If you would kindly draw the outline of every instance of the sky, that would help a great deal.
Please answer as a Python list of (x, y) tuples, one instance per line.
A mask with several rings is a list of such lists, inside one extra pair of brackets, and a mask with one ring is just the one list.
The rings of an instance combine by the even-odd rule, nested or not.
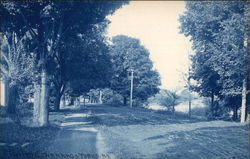
[(174, 90), (179, 89), (184, 86), (183, 73), (187, 72), (189, 63), (188, 56), (188, 52), (191, 52), (191, 44), (188, 39), (184, 35), (179, 33), (179, 28), (180, 24), (178, 21), (179, 16), (185, 11), (185, 2), (181, 1), (132, 1), (127, 5), (123, 6), (122, 8), (118, 10), (112, 15), (108, 17), (111, 22), (108, 28), (107, 33), (107, 37), (112, 37), (118, 35), (125, 35), (139, 39), (140, 39), (142, 45), (150, 51), (150, 57), (154, 64), (154, 68), (160, 73), (162, 83), (161, 88), (166, 89)]

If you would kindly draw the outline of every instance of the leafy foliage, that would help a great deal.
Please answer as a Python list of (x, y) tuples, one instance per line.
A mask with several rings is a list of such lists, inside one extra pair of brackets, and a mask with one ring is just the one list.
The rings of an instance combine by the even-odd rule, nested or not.
[(110, 88), (106, 88), (102, 90), (103, 94), (103, 102), (108, 104), (115, 105), (121, 105), (123, 100), (123, 97), (122, 96), (111, 89)]
[(129, 97), (130, 91), (130, 83), (131, 69), (134, 73), (134, 79), (133, 77), (134, 85), (134, 89), (133, 95), (134, 93), (134, 98), (137, 98), (143, 101), (147, 101), (147, 98), (155, 94), (159, 91), (158, 86), (160, 85), (160, 81), (158, 72), (153, 69), (153, 64), (149, 57), (149, 51), (141, 45), (139, 40), (125, 36), (119, 35), (112, 39), (112, 43), (110, 50), (113, 72), (111, 83), (111, 88), (120, 94), (125, 98)]
[[(103, 33), (108, 23), (106, 16), (113, 13), (117, 9), (128, 2), (124, 1), (119, 2), (105, 1), (99, 2), (85, 1), (83, 2), (69, 1), (0, 1), (0, 18), (1, 18), (0, 31), (8, 38), (12, 33), (16, 36), (18, 40), (23, 37), (30, 41), (21, 46), (26, 46), (27, 53), (27, 57), (33, 57), (32, 62), (35, 63), (35, 68), (32, 72), (34, 73), (30, 79), (34, 80), (40, 87), (42, 78), (40, 73), (42, 72), (46, 73), (43, 77), (45, 87), (41, 87), (45, 95), (41, 95), (41, 103), (36, 105), (44, 109), (44, 115), (48, 114), (46, 112), (49, 91), (48, 87), (51, 86), (57, 90), (57, 101), (60, 101), (60, 98), (66, 87), (66, 85), (70, 80), (70, 84), (76, 93), (77, 94), (88, 91), (90, 88), (98, 86), (101, 87), (106, 84), (106, 80), (100, 80), (100, 77), (105, 77), (104, 73), (99, 73), (107, 70), (105, 66), (110, 66), (106, 63), (107, 59), (107, 55), (103, 55), (105, 46), (104, 40), (102, 38), (101, 33)], [(15, 57), (16, 52), (15, 49), (11, 56)], [(76, 74), (80, 74), (78, 78), (74, 78)], [(18, 79), (21, 74), (19, 70), (18, 75)], [(95, 74), (90, 74), (90, 72), (98, 72)], [(17, 67), (21, 67), (19, 61)], [(0, 71), (5, 71), (2, 67)], [(87, 53), (87, 57), (83, 55)], [(102, 81), (100, 82), (93, 82), (94, 81)], [(22, 56), (26, 54), (21, 53)], [(5, 60), (5, 66), (7, 61)], [(53, 86), (51, 83), (53, 80)]]
[[(186, 2), (187, 11), (180, 17), (181, 26), (180, 28), (182, 33), (186, 36), (190, 36), (193, 44), (193, 48), (196, 53), (192, 58), (193, 63), (190, 78), (191, 78), (197, 81), (196, 85), (193, 85), (192, 89), (197, 92), (202, 96), (211, 97), (212, 105), (213, 107), (214, 96), (224, 100), (241, 96), (242, 84), (243, 80), (247, 77), (247, 67), (249, 64), (246, 39), (249, 39), (249, 2), (243, 1), (231, 2), (233, 1), (203, 2), (195, 2)], [(230, 107), (235, 108), (233, 107), (239, 108), (240, 103), (235, 104), (231, 103)]]
[(167, 90), (163, 90), (163, 89), (153, 97), (150, 98), (150, 102), (153, 103), (158, 104), (162, 106), (164, 106), (169, 110), (173, 112), (175, 111), (174, 107), (179, 104), (179, 102), (180, 96), (179, 96), (174, 92)]
[(25, 49), (25, 45), (27, 41), (25, 36), (20, 39), (17, 37), (15, 33), (10, 34), (12, 35), (6, 35), (2, 41), (1, 48), (1, 75), (2, 73), (4, 79), (6, 80), (10, 80), (10, 85), (14, 85), (21, 82), (27, 78), (34, 67), (34, 58), (29, 54), (28, 53), (26, 47)]
[(63, 78), (67, 78), (64, 82), (69, 82), (68, 89), (69, 94), (77, 94), (78, 97), (81, 94), (87, 93), (90, 89), (101, 88), (109, 85), (109, 81), (111, 72), (111, 63), (110, 58), (108, 54), (108, 48), (106, 43), (97, 37), (97, 34), (92, 33), (91, 37), (81, 38), (78, 37), (78, 41), (72, 40), (72, 48), (67, 48), (67, 53), (71, 54), (66, 65), (64, 65), (64, 74)]

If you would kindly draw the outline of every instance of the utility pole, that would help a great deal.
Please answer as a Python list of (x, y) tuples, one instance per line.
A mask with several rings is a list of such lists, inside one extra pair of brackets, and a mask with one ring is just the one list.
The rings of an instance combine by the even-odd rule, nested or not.
[(130, 106), (132, 109), (132, 104), (133, 90), (133, 72), (134, 74), (133, 69), (131, 69), (131, 83), (130, 96)]
[(190, 68), (189, 66), (188, 80), (188, 91), (189, 91), (188, 96), (189, 100), (188, 98), (189, 102), (189, 118), (191, 118), (191, 96), (190, 83)]
[(190, 79), (191, 66), (190, 62), (191, 58), (190, 60), (190, 51), (187, 47), (186, 45), (186, 49), (188, 53), (188, 73), (187, 77), (188, 91), (188, 111), (189, 109), (188, 114), (189, 118), (191, 118), (192, 112), (191, 113), (192, 109), (192, 101), (191, 90), (190, 86), (191, 88)]

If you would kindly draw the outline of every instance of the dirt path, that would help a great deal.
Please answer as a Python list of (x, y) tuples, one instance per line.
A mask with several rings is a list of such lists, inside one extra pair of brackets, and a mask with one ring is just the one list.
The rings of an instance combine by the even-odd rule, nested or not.
[(68, 113), (64, 118), (62, 123), (61, 124), (60, 123), (61, 129), (50, 146), (49, 147), (46, 153), (51, 154), (55, 154), (59, 155), (54, 157), (56, 158), (68, 157), (71, 158), (97, 158), (96, 142), (97, 130), (89, 125), (88, 126), (89, 122), (86, 122), (86, 118), (88, 117), (88, 114), (84, 113)]
[(62, 129), (58, 134), (49, 149), (48, 153), (54, 153), (73, 154), (76, 159), (81, 154), (86, 155), (82, 158), (92, 154), (89, 158), (95, 158), (94, 154), (99, 154), (99, 156), (103, 154), (107, 155), (104, 159), (111, 158), (143, 158), (147, 159), (151, 158), (180, 159), (208, 159), (212, 158), (219, 159), (235, 158), (240, 159), (248, 159), (248, 154), (249, 144), (248, 137), (249, 133), (247, 125), (234, 122), (216, 121), (200, 121), (195, 119), (189, 120), (188, 118), (181, 116), (172, 117), (167, 114), (145, 110), (140, 108), (131, 109), (124, 107), (116, 107), (101, 105), (90, 105), (80, 111), (69, 113), (64, 116), (63, 121), (60, 125)]

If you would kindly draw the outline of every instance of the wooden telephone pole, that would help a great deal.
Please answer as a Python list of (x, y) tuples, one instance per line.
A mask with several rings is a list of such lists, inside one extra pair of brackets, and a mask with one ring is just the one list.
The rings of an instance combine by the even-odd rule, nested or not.
[(188, 92), (188, 115), (190, 119), (192, 115), (192, 99), (191, 90), (190, 77), (191, 69), (191, 65), (190, 61), (191, 61), (190, 57), (191, 53), (187, 46), (186, 44), (186, 48), (188, 55), (188, 73), (187, 78)]
[(132, 104), (133, 100), (132, 102), (133, 94), (133, 72), (134, 74), (133, 69), (131, 69), (131, 82), (130, 95), (130, 106), (132, 109)]
[(190, 82), (190, 68), (189, 66), (188, 79), (188, 92), (189, 90), (188, 96), (189, 100), (188, 98), (189, 111), (188, 116), (189, 114), (189, 118), (191, 118), (191, 109), (192, 101), (191, 97), (192, 99), (191, 95)]

